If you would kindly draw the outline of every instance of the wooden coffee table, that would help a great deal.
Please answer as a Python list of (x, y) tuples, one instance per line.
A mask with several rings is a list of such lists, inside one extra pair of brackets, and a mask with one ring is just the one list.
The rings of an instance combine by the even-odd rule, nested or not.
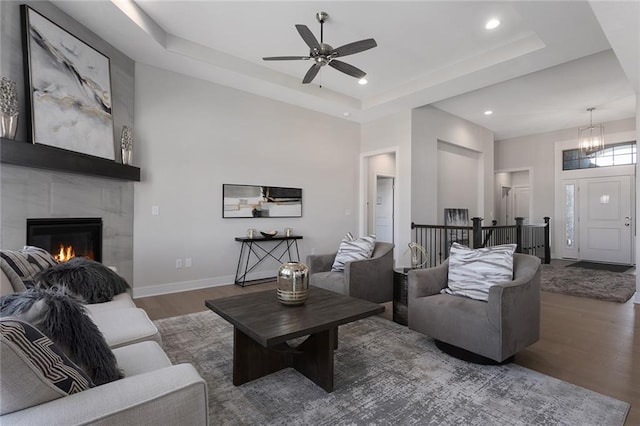
[[(384, 306), (311, 286), (309, 297), (304, 306), (292, 307), (282, 305), (277, 299), (275, 290), (247, 294), (205, 301), (205, 305), (234, 326), (233, 384), (237, 386), (288, 367), (293, 367), (326, 391), (332, 393), (334, 386), (334, 351), (337, 347), (338, 335), (338, 326), (384, 312)], [(286, 342), (302, 336), (309, 336), (295, 348)]]

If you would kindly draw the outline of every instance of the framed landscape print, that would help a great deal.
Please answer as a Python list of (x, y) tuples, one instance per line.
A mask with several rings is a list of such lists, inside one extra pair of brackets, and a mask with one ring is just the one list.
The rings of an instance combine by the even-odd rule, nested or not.
[(30, 123), (32, 142), (56, 147), (109, 159), (115, 159), (111, 93), (110, 59), (28, 6), (22, 4), (21, 9), (26, 96), (27, 100), (27, 119)]
[(302, 188), (296, 188), (250, 185), (223, 184), (223, 218), (280, 217), (302, 217)]

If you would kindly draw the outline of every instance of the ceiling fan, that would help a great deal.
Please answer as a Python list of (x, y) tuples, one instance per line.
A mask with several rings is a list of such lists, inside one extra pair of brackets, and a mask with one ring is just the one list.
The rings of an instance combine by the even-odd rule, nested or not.
[(316, 17), (321, 26), (320, 33), (320, 43), (306, 25), (300, 24), (295, 25), (298, 32), (310, 49), (309, 56), (290, 56), (264, 57), (263, 60), (267, 61), (290, 60), (313, 60), (314, 63), (304, 77), (302, 83), (307, 84), (313, 80), (323, 66), (328, 65), (335, 69), (358, 79), (365, 77), (366, 73), (354, 66), (336, 59), (336, 58), (354, 54), (376, 47), (378, 43), (372, 38), (366, 39), (350, 43), (334, 49), (323, 41), (323, 26), (329, 15), (325, 12), (317, 12)]

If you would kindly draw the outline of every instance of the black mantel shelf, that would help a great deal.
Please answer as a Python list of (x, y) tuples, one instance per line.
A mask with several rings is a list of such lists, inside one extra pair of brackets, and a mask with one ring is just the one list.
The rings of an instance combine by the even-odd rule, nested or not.
[(33, 144), (4, 138), (0, 138), (0, 162), (13, 165), (82, 174), (131, 181), (140, 181), (140, 168), (121, 164), (111, 160), (41, 144)]

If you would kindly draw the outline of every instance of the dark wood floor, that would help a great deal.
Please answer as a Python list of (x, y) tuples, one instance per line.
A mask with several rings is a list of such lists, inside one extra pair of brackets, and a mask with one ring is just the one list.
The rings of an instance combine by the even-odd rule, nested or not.
[[(623, 304), (543, 292), (542, 299), (541, 340), (516, 356), (515, 363), (534, 370), (630, 403), (631, 408), (625, 425), (640, 425), (640, 305), (634, 305), (632, 301)], [(243, 287), (230, 285), (137, 299), (136, 304), (145, 310), (153, 320), (207, 310), (203, 300), (275, 288), (275, 282)], [(391, 320), (391, 306), (388, 302), (386, 312), (382, 316)]]

